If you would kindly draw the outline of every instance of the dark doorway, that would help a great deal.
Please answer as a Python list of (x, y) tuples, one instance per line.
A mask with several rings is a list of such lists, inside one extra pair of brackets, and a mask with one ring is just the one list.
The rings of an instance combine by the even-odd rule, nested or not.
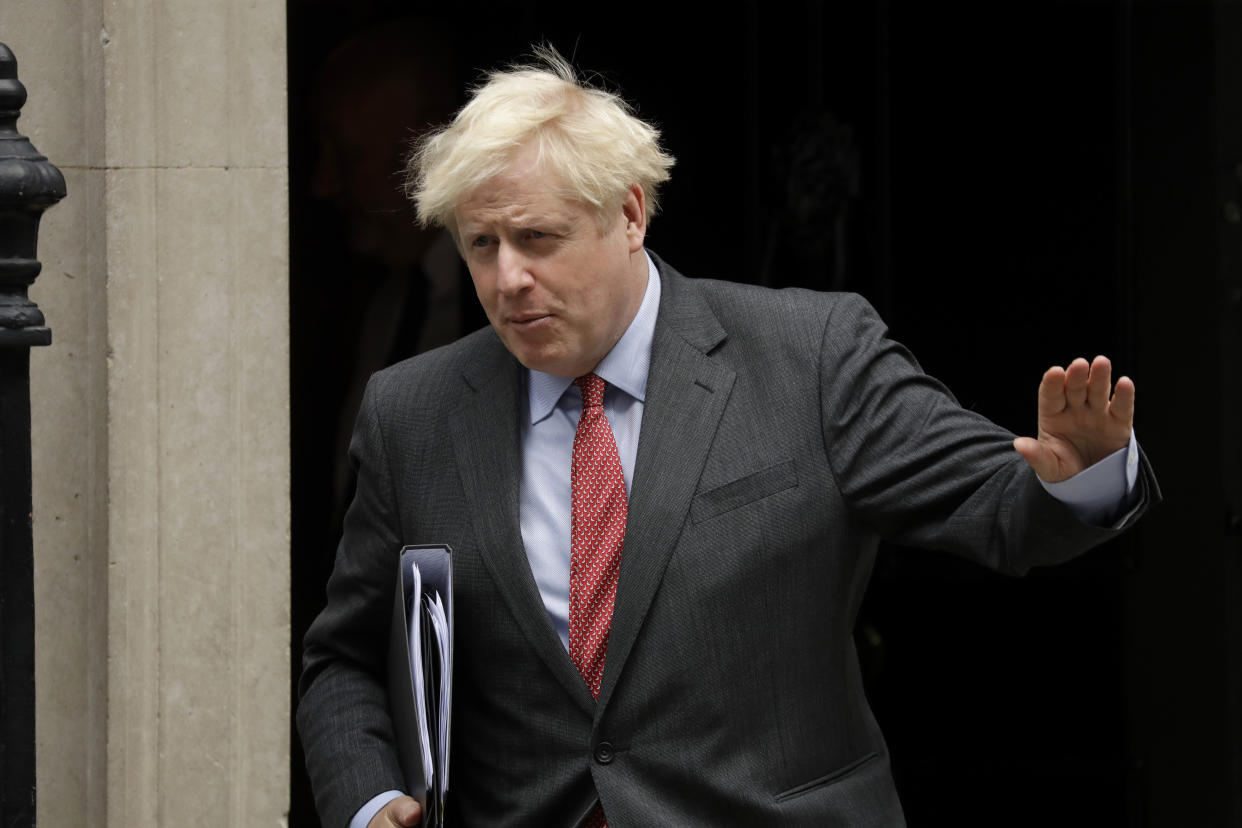
[[(1138, 432), (1168, 499), (1135, 534), (1067, 565), (1011, 581), (934, 553), (887, 549), (877, 570), (858, 630), (872, 702), (891, 746), (898, 783), (911, 825), (1242, 825), (1242, 441), (1242, 112), (1242, 7), (1232, 3), (1035, 2), (1018, 4), (856, 3), (718, 3), (684, 15), (562, 2), (491, 3), (458, 12), (437, 4), (383, 0), (289, 0), (293, 481), (293, 674), (298, 672), (301, 637), (319, 607), (336, 540), (331, 529), (334, 446), (359, 319), (346, 314), (359, 265), (337, 206), (317, 188), (317, 104), (331, 53), (353, 36), (416, 18), (443, 42), (438, 65), (459, 90), (487, 69), (520, 57), (529, 44), (547, 40), (637, 105), (640, 115), (658, 124), (677, 162), (648, 244), (688, 275), (861, 292), (959, 401), (1020, 434), (1033, 427), (1035, 386), (1046, 365), (1106, 352), (1140, 387)], [(294, 733), (291, 827), (317, 826)]]

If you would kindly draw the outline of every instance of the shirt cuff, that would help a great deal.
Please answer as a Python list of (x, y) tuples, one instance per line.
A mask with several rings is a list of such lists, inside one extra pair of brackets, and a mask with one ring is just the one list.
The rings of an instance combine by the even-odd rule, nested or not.
[[(1047, 492), (1066, 505), (1077, 518), (1085, 523), (1100, 526), (1118, 525), (1127, 519), (1132, 506), (1139, 465), (1139, 453), (1135, 434), (1132, 428), (1129, 444), (1077, 474), (1063, 481), (1052, 483), (1039, 480)], [(1118, 518), (1118, 514), (1127, 513)]]
[(349, 823), (349, 828), (366, 828), (374, 817), (386, 804), (403, 795), (400, 791), (392, 790), (376, 795), (359, 809)]

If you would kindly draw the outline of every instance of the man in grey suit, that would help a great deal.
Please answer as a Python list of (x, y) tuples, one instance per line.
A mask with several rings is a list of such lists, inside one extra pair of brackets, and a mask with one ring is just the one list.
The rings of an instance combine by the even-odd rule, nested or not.
[[(950, 550), (1007, 573), (1066, 560), (1127, 527), (1160, 494), (1131, 434), (1135, 387), (1102, 357), (1048, 370), (1039, 387), (1039, 437), (1018, 439), (961, 406), (894, 341), (869, 306), (855, 295), (781, 291), (685, 277), (644, 248), (645, 231), (672, 160), (658, 146), (658, 134), (611, 94), (589, 88), (553, 53), (537, 65), (494, 74), (447, 128), (423, 139), (414, 159), (411, 186), (423, 222), (447, 226), (463, 253), (491, 327), (374, 375), (366, 392), (350, 449), (359, 478), (322, 613), (306, 636), (299, 724), (317, 802), (326, 827), (416, 825), (419, 805), (403, 794), (383, 675), (398, 550), (405, 544), (446, 544), (452, 548), (457, 622), (449, 822), (472, 825), (735, 825), (888, 826), (904, 824), (883, 739), (864, 697), (851, 631), (880, 539)], [(605, 504), (582, 509), (583, 469), (613, 482)]]

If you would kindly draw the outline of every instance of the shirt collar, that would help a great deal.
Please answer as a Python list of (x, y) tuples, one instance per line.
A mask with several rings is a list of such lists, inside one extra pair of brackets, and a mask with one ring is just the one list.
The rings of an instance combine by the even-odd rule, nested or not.
[[(607, 383), (644, 402), (652, 347), (661, 291), (659, 274), (652, 259), (644, 252), (648, 265), (648, 279), (643, 299), (637, 312), (623, 336), (593, 371)], [(527, 384), (530, 420), (533, 425), (549, 416), (566, 389), (572, 384), (572, 378), (565, 378), (527, 369), (528, 380)]]

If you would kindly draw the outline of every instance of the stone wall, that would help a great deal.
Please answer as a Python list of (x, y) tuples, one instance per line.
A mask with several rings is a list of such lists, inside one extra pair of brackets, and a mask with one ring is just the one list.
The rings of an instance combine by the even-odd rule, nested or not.
[(65, 174), (69, 196), (44, 216), (39, 251), (44, 270), (31, 291), (53, 330), (53, 346), (32, 351), (39, 823), (123, 826), (276, 826), (284, 823), (288, 804), (289, 522), (287, 157), (285, 83), (285, 3), (272, 0), (6, 0), (0, 6), (0, 39), (14, 51), (30, 98), (17, 125)]

